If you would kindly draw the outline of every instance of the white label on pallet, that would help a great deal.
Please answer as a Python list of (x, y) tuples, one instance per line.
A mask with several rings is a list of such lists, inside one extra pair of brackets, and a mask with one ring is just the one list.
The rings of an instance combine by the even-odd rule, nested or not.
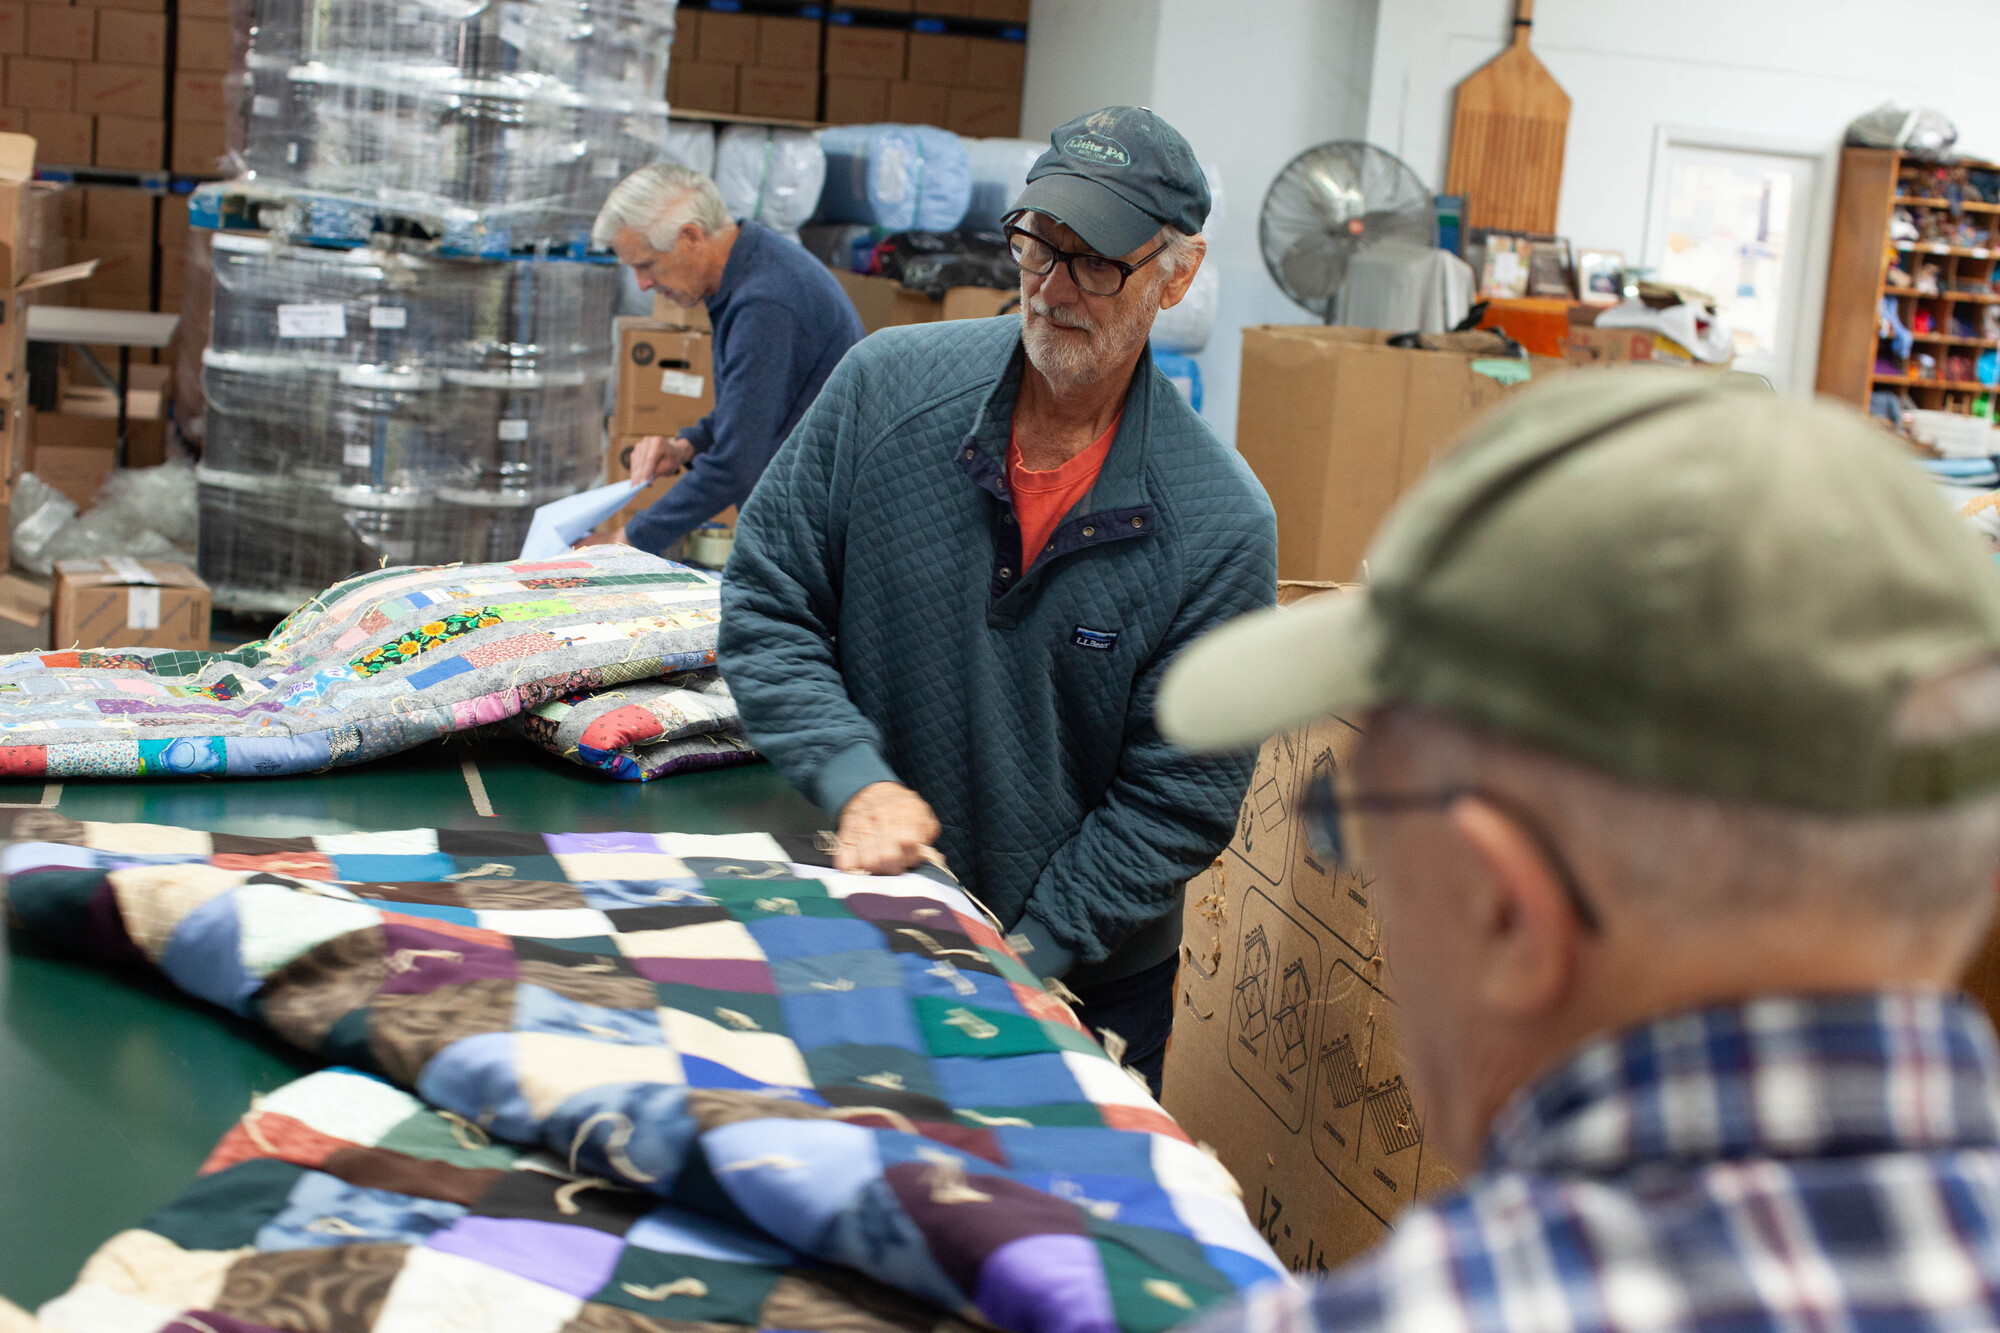
[(128, 590), (126, 628), (137, 630), (157, 629), (160, 625), (160, 610), (161, 590), (157, 587), (133, 587)]
[(348, 443), (343, 446), (343, 465), (354, 467), (368, 467), (372, 465), (373, 457), (371, 447), (365, 443)]
[(381, 329), (401, 329), (407, 327), (408, 317), (407, 308), (396, 306), (375, 306), (370, 308), (369, 321), (371, 327)]
[(528, 423), (526, 419), (503, 419), (498, 424), (498, 439), (502, 441), (522, 441), (528, 438)]
[(277, 117), (280, 113), (280, 101), (276, 96), (268, 95), (254, 95), (252, 101), (252, 115), (256, 117)]
[(308, 304), (279, 304), (278, 309), (279, 338), (343, 338), (347, 335), (344, 305), (337, 303), (312, 303)]
[(607, 156), (593, 158), (591, 172), (595, 178), (609, 179), (618, 177), (621, 172), (621, 165), (618, 158)]
[(672, 395), (699, 398), (703, 394), (705, 381), (702, 376), (683, 371), (669, 369), (663, 371), (661, 377), (661, 391)]

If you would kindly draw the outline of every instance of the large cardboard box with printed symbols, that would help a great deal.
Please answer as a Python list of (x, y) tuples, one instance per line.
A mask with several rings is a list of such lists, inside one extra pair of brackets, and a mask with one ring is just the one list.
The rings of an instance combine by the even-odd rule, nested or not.
[[(1302, 785), (1347, 761), (1359, 732), (1343, 720), (1325, 719), (1273, 738), (1262, 747), (1234, 840), (1208, 871), (1188, 884), (1174, 1029), (1164, 1070), (1164, 1106), (1194, 1138), (1212, 1147), (1243, 1188), (1245, 1208), (1279, 1256), (1301, 1274), (1332, 1269), (1377, 1242), (1411, 1201), (1456, 1182), (1457, 1172), (1428, 1147), (1396, 1047), (1398, 1011), (1382, 958), (1372, 884), (1319, 863), (1301, 833), (1295, 811)], [(1283, 584), (1280, 603), (1296, 602), (1331, 585)]]
[(618, 320), (619, 356), (612, 434), (626, 436), (671, 435), (697, 422), (713, 409), (712, 334), (627, 316)]

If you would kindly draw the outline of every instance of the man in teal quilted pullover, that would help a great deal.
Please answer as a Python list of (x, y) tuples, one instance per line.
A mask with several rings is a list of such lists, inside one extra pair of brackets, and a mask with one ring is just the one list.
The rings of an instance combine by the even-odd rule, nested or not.
[(840, 868), (893, 874), (935, 855), (994, 913), (1038, 971), (1075, 991), (1084, 1023), (1127, 1039), (1127, 1060), (1157, 1087), (1171, 1015), (1183, 885), (1228, 843), (1251, 770), (1251, 755), (1199, 760), (1163, 741), (1153, 722), (1154, 696), (1167, 663), (1204, 630), (1275, 600), (1274, 512), (1254, 476), (1152, 365), (1146, 342), (1155, 315), (1182, 300), (1205, 253), (1206, 182), (1185, 139), (1150, 110), (1113, 106), (1057, 128), (1007, 223), (1023, 282), (1021, 315), (882, 330), (850, 351), (779, 452), (742, 513), (723, 592), (721, 663), (752, 741), (806, 794), (838, 818)]

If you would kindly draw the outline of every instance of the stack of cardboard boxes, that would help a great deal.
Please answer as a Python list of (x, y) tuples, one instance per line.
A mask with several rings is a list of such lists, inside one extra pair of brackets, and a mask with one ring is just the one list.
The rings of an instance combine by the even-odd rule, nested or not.
[[(1025, 43), (996, 36), (974, 36), (853, 22), (853, 11), (837, 11), (827, 33), (825, 120), (834, 124), (888, 122), (936, 125), (975, 138), (1018, 134), (1025, 60)], [(914, 7), (926, 16), (1026, 23), (1028, 0), (919, 0)], [(875, 4), (872, 9), (913, 9), (909, 0), (901, 4)]]
[(674, 56), (669, 65), (668, 102), (683, 109), (733, 113), (768, 119), (814, 121), (818, 114), (822, 23), (814, 18), (683, 8), (678, 12)]
[[(620, 318), (617, 322), (618, 356), (615, 399), (606, 459), (606, 481), (620, 481), (630, 476), (633, 449), (643, 437), (655, 435), (671, 437), (702, 419), (714, 408), (712, 341), (702, 306), (684, 313), (656, 302), (654, 318)], [(678, 478), (655, 480), (599, 529), (611, 533), (667, 492)], [(734, 509), (715, 517), (733, 524)]]

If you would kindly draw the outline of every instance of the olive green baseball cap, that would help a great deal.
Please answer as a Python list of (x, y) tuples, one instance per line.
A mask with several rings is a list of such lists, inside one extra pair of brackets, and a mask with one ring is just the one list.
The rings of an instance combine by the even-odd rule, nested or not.
[(1483, 420), (1395, 509), (1369, 548), (1366, 587), (1244, 617), (1198, 640), (1171, 667), (1158, 700), (1157, 721), (1167, 738), (1197, 751), (1237, 749), (1323, 713), (1354, 717), (1388, 702), (1416, 704), (1618, 776), (1717, 796), (1839, 812), (1934, 806), (2000, 786), (2000, 730), (1940, 744), (1898, 741), (1893, 719), (1912, 686), (2000, 660), (2000, 571), (1894, 438), (1849, 409), (1782, 398), (1748, 377), (1683, 370), (1635, 370), (1560, 374)]

